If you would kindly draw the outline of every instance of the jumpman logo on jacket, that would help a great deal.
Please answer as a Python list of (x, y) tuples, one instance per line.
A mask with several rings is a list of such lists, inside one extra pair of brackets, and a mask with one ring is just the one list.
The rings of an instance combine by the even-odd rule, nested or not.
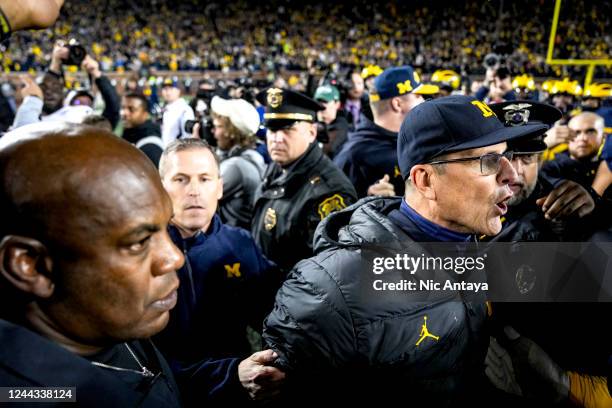
[(430, 337), (437, 341), (438, 339), (439, 341), (439, 336), (434, 336), (436, 335), (431, 334), (427, 328), (427, 316), (424, 316), (424, 322), (420, 333), (420, 337), (418, 341), (416, 342), (416, 346), (420, 346), (419, 345), (425, 338)]

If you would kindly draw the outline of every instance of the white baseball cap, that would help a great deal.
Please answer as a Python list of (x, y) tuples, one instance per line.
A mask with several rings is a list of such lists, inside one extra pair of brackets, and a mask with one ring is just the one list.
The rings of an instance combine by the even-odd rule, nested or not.
[(250, 135), (256, 133), (260, 124), (260, 117), (255, 107), (244, 99), (224, 99), (218, 96), (213, 96), (211, 103), (211, 109), (213, 113), (221, 116), (228, 117), (231, 122), (236, 128), (242, 132)]

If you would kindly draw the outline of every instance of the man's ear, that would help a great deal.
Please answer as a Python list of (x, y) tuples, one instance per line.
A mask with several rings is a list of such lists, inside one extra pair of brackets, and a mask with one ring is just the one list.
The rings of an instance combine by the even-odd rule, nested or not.
[(54, 293), (54, 283), (51, 279), (52, 260), (48, 255), (46, 247), (42, 243), (35, 239), (14, 235), (7, 235), (0, 243), (0, 275), (9, 282), (17, 289), (40, 298), (48, 298)]
[(311, 142), (311, 143), (316, 140), (317, 134), (317, 124), (315, 123), (309, 123), (308, 131), (309, 133), (309, 142)]
[(412, 183), (413, 188), (418, 191), (425, 198), (431, 200), (436, 200), (436, 193), (434, 187), (435, 178), (436, 176), (432, 166), (428, 165), (416, 165), (411, 168), (410, 174), (410, 178)]
[(391, 107), (394, 112), (401, 112), (402, 109), (401, 104), (401, 98), (399, 97), (392, 97), (389, 102)]
[(221, 177), (219, 177), (217, 183), (218, 181), (217, 192), (217, 200), (220, 200), (223, 196), (223, 178)]

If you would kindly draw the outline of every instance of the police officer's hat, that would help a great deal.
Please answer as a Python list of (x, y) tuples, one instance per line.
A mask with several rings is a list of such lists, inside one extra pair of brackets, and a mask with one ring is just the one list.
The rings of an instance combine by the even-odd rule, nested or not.
[(272, 87), (262, 91), (255, 97), (261, 104), (265, 106), (264, 121), (265, 126), (271, 129), (277, 129), (288, 126), (297, 121), (316, 122), (316, 112), (325, 109), (322, 105), (302, 93), (286, 89)]
[(542, 124), (527, 124), (515, 127), (505, 127), (488, 106), (472, 97), (460, 95), (452, 95), (447, 97), (430, 100), (420, 104), (410, 111), (404, 120), (398, 134), (397, 150), (399, 167), (404, 180), (409, 177), (411, 168), (417, 164), (427, 164), (439, 156), (449, 153), (458, 151), (478, 148), (518, 139), (537, 137), (547, 130), (547, 126)]
[[(496, 115), (499, 120), (507, 127), (511, 127), (522, 126), (528, 124), (543, 124), (550, 128), (562, 117), (561, 111), (551, 105), (527, 100), (515, 100), (488, 105)], [(547, 146), (543, 140), (544, 133), (538, 137), (523, 140), (508, 142), (508, 148), (516, 151), (533, 152), (546, 150)]]

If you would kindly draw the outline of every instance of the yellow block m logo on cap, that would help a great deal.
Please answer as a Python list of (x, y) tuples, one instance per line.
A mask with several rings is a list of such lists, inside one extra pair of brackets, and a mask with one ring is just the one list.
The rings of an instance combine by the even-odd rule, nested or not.
[(477, 101), (472, 101), (471, 104), (477, 107), (485, 118), (488, 117), (494, 116), (496, 117), (495, 113), (484, 103), (476, 100)]
[(224, 265), (227, 274), (227, 278), (237, 278), (241, 277), (240, 267), (240, 263), (238, 262), (239, 263), (235, 263), (232, 265)]
[(396, 84), (400, 95), (407, 93), (413, 90), (410, 80), (407, 80), (402, 83), (398, 83)]

